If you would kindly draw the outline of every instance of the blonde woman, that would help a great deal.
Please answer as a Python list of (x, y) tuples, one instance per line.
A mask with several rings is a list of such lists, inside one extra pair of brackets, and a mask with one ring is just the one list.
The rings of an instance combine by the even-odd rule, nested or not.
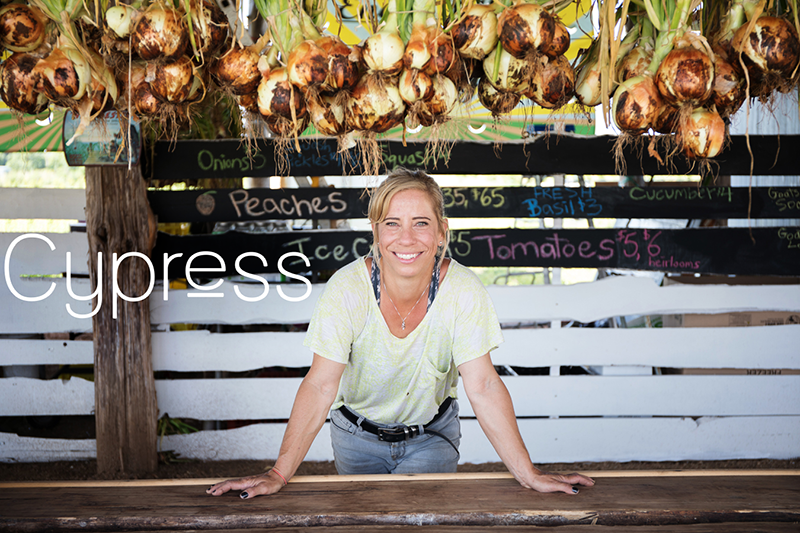
[(275, 467), (264, 474), (216, 484), (206, 491), (214, 496), (236, 489), (244, 499), (277, 492), (289, 482), (328, 416), (336, 469), (341, 474), (456, 472), (461, 434), (456, 397), (459, 374), (480, 425), (506, 466), (522, 486), (543, 492), (578, 493), (574, 485), (592, 486), (594, 480), (578, 474), (561, 475), (542, 472), (533, 465), (518, 429), (509, 393), (491, 363), (490, 352), (503, 340), (495, 311), (486, 289), (470, 270), (445, 256), (449, 236), (441, 188), (427, 173), (397, 168), (371, 195), (368, 215), (373, 233), (372, 253), (342, 268), (331, 278), (317, 304), (304, 344), (314, 351), (313, 363), (298, 391)]

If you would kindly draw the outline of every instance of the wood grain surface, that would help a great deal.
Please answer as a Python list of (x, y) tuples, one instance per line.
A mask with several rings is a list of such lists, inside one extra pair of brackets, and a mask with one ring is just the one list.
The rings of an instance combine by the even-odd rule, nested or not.
[[(30, 487), (0, 488), (0, 531), (37, 531), (70, 530), (92, 531), (221, 530), (259, 528), (306, 528), (335, 527), (352, 530), (398, 529), (425, 526), (430, 531), (448, 531), (441, 527), (478, 528), (521, 526), (611, 526), (624, 529), (630, 526), (680, 526), (681, 530), (693, 524), (726, 524), (730, 528), (684, 529), (690, 531), (754, 531), (763, 526), (763, 531), (792, 531), (800, 521), (800, 475), (774, 476), (743, 475), (739, 476), (610, 477), (598, 479), (595, 488), (582, 488), (579, 495), (542, 494), (527, 490), (510, 478), (459, 478), (393, 481), (355, 480), (348, 483), (325, 481), (292, 483), (276, 495), (243, 501), (233, 492), (218, 498), (207, 496), (203, 485), (173, 485), (98, 487)], [(735, 529), (734, 524), (754, 526)]]

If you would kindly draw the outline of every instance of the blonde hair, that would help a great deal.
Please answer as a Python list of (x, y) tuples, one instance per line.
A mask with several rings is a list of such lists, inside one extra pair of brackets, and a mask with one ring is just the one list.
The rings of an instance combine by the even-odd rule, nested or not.
[[(423, 191), (431, 202), (439, 230), (444, 233), (444, 241), (438, 252), (439, 256), (439, 264), (443, 261), (445, 253), (449, 245), (449, 232), (446, 228), (447, 224), (444, 209), (444, 195), (441, 188), (431, 176), (421, 170), (410, 170), (403, 167), (396, 167), (379, 186), (371, 191), (368, 212), (368, 218), (371, 224), (376, 225), (385, 220), (389, 209), (390, 202), (397, 193), (407, 190), (418, 190)], [(373, 234), (372, 254), (375, 259), (380, 260), (377, 245), (375, 230)]]

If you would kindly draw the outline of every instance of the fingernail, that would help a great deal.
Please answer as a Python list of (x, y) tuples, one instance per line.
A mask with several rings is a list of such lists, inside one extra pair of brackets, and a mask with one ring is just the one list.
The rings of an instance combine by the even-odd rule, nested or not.
[(577, 488), (573, 487), (572, 490), (573, 493), (575, 494), (579, 493), (579, 490)]
[(240, 496), (242, 499), (246, 499), (248, 497), (248, 493), (246, 492), (242, 492), (240, 495)]

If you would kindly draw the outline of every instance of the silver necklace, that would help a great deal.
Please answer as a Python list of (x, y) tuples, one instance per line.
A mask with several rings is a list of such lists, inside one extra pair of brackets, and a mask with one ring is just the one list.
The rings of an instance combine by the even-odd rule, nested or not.
[(422, 297), (427, 291), (429, 287), (427, 285), (423, 292), (413, 306), (405, 318), (403, 318), (390, 296), (386, 287), (385, 282), (383, 282), (384, 290), (388, 299), (393, 306), (398, 315), (401, 319), (401, 329), (405, 331), (405, 322), (421, 299)]

